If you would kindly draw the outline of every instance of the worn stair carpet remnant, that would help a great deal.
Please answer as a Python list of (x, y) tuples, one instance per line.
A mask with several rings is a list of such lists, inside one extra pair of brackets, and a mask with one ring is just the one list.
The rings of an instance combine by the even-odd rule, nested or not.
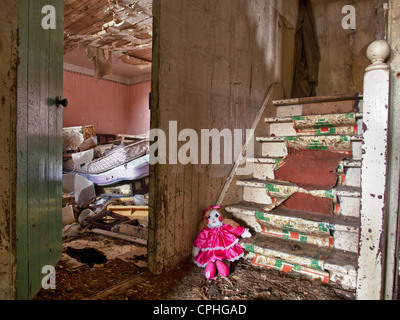
[(289, 186), (266, 184), (267, 193), (273, 202), (264, 209), (269, 211), (278, 206), (289, 209), (327, 214), (337, 214), (339, 210), (337, 199), (334, 188), (335, 186), (344, 184), (345, 174), (340, 166), (343, 160), (352, 157), (352, 145), (349, 136), (357, 133), (356, 114), (352, 113), (340, 114), (317, 115), (307, 116), (296, 116), (292, 118), (293, 126), (298, 136), (284, 138), (288, 152), (287, 158), (277, 160), (274, 172), (276, 180), (289, 182), (293, 184)]
[(297, 185), (307, 190), (326, 190), (333, 189), (337, 184), (337, 170), (341, 161), (348, 157), (344, 154), (322, 150), (314, 150), (302, 149), (296, 150), (288, 147), (288, 155), (279, 166), (274, 172), (276, 180), (288, 181)]
[(349, 156), (352, 156), (352, 146), (349, 137), (351, 135), (355, 135), (357, 132), (356, 113), (347, 113), (345, 114), (311, 115), (312, 116), (296, 116), (292, 118), (293, 128), (296, 130), (297, 136), (293, 137), (286, 137), (285, 141), (288, 148), (312, 150), (320, 150), (331, 151), (337, 153), (343, 153)]
[(288, 185), (268, 183), (266, 185), (267, 194), (272, 199), (270, 204), (265, 205), (264, 210), (266, 211), (270, 211), (279, 206), (288, 209), (326, 214), (336, 214), (339, 208), (335, 189), (325, 190), (307, 190), (294, 184)]
[(347, 113), (345, 114), (332, 114), (324, 115), (302, 116), (296, 116), (292, 118), (293, 122), (293, 126), (296, 131), (297, 135), (310, 135), (314, 136), (329, 135), (353, 135), (357, 133), (356, 114), (354, 113)]
[[(352, 157), (352, 145), (350, 136), (357, 134), (356, 115), (353, 113), (339, 114), (304, 116), (297, 116), (292, 118), (296, 136), (285, 137), (285, 143), (289, 154), (283, 159), (277, 159), (275, 164), (274, 173), (275, 179), (266, 183), (267, 194), (271, 199), (271, 203), (266, 205), (263, 212), (256, 212), (255, 217), (262, 230), (261, 234), (246, 242), (245, 247), (248, 252), (246, 259), (250, 260), (252, 264), (287, 272), (293, 271), (307, 275), (320, 280), (324, 283), (329, 283), (330, 277), (329, 272), (324, 270), (324, 263), (334, 246), (334, 239), (331, 233), (330, 223), (305, 219), (292, 219), (290, 215), (285, 214), (286, 210), (330, 215), (339, 213), (339, 206), (337, 196), (336, 186), (345, 184), (345, 172), (343, 168), (343, 161)], [(282, 242), (275, 244), (273, 239), (280, 239), (289, 240), (286, 250), (281, 250)], [(304, 244), (311, 245), (311, 249)], [(268, 238), (262, 237), (266, 234)]]
[(345, 135), (333, 135), (331, 136), (303, 136), (285, 137), (285, 141), (288, 148), (299, 149), (317, 150), (321, 150), (344, 153), (349, 156), (352, 156), (352, 148), (351, 141), (349, 137)]

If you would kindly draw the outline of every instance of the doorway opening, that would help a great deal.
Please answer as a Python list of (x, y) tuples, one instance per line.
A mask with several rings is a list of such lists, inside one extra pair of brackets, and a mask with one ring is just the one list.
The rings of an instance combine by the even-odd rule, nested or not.
[[(151, 88), (152, 42), (152, 0), (144, 0), (127, 2), (103, 0), (65, 0), (64, 5), (64, 48), (63, 71), (63, 97), (66, 101), (63, 111), (63, 251), (59, 267), (84, 282), (85, 295), (89, 296), (131, 276), (146, 271), (147, 265), (149, 160), (148, 156), (150, 121), (149, 95)], [(93, 281), (86, 280), (79, 275), (99, 269), (114, 275)]]

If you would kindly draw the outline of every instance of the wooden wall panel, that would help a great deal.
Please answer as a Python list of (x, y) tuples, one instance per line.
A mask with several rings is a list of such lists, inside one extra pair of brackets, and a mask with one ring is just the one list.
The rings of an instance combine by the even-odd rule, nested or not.
[[(172, 0), (164, 1), (153, 1), (153, 51), (151, 125), (151, 129), (162, 129), (169, 138), (168, 130), (170, 121), (178, 121), (178, 133), (184, 129), (194, 129), (200, 137), (201, 129), (233, 130), (250, 128), (262, 105), (272, 83), (282, 80), (283, 49), (280, 17), (283, 16), (293, 24), (296, 19), (296, 0), (284, 1), (273, 1), (215, 0), (206, 2), (201, 0), (187, 1)], [(183, 261), (190, 261), (191, 245), (197, 233), (202, 211), (206, 208), (216, 203), (227, 178), (234, 164), (212, 165), (190, 164), (186, 165), (156, 164), (150, 167), (150, 209), (149, 266), (151, 271), (158, 273), (172, 268)]]
[(0, 1), (1, 8), (0, 13), (0, 77), (1, 81), (0, 92), (0, 144), (1, 148), (0, 157), (0, 300), (15, 299), (16, 275), (16, 161), (16, 133), (17, 79), (18, 49), (18, 1), (9, 2), (5, 1)]
[[(42, 268), (47, 265), (55, 266), (61, 256), (61, 238), (62, 152), (62, 107), (56, 107), (55, 98), (62, 95), (63, 27), (63, 9), (64, 5), (62, 0), (42, 0), (34, 1), (22, 0), (20, 4), (20, 36), (21, 40), (20, 53), (21, 62), (18, 71), (18, 108), (17, 149), (18, 153), (17, 196), (17, 233), (18, 237), (17, 248), (18, 261), (17, 268), (18, 283), (17, 294), (18, 299), (28, 299), (33, 297), (41, 287), (41, 282), (43, 277)], [(43, 29), (41, 21), (44, 16), (41, 9), (46, 5), (53, 5), (56, 10), (56, 29)]]
[[(335, 0), (329, 1), (311, 0), (316, 23), (318, 41), (320, 48), (321, 58), (318, 79), (317, 95), (326, 95), (363, 92), (363, 84), (364, 70), (370, 63), (365, 54), (368, 46), (372, 41), (379, 39), (383, 39), (384, 33), (384, 15), (383, 4), (388, 2), (384, 0), (367, 1), (361, 0), (355, 0), (351, 2), (344, 0)], [(356, 29), (350, 29), (346, 30), (342, 28), (341, 24), (346, 15), (341, 13), (342, 8), (347, 5), (353, 5), (356, 10)]]

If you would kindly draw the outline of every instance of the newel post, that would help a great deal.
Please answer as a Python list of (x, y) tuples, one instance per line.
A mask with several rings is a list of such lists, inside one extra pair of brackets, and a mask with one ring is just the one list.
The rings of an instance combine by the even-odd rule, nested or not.
[(385, 207), (387, 191), (388, 136), (389, 117), (390, 67), (386, 62), (390, 54), (390, 47), (386, 41), (380, 40), (372, 42), (367, 51), (367, 57), (373, 62), (365, 69), (363, 101), (363, 135), (361, 181), (360, 232), (357, 289), (356, 295), (358, 300), (379, 300), (383, 298), (385, 278)]

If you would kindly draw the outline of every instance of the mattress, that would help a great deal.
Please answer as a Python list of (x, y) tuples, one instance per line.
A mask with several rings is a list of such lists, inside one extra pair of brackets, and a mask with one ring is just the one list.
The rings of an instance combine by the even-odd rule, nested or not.
[(136, 143), (121, 147), (111, 151), (106, 155), (82, 165), (75, 165), (71, 159), (64, 161), (63, 167), (64, 173), (75, 173), (80, 175), (91, 181), (97, 185), (101, 186), (113, 184), (121, 181), (134, 180), (148, 176), (149, 172), (149, 156), (147, 153), (149, 149), (149, 142), (145, 140)]

